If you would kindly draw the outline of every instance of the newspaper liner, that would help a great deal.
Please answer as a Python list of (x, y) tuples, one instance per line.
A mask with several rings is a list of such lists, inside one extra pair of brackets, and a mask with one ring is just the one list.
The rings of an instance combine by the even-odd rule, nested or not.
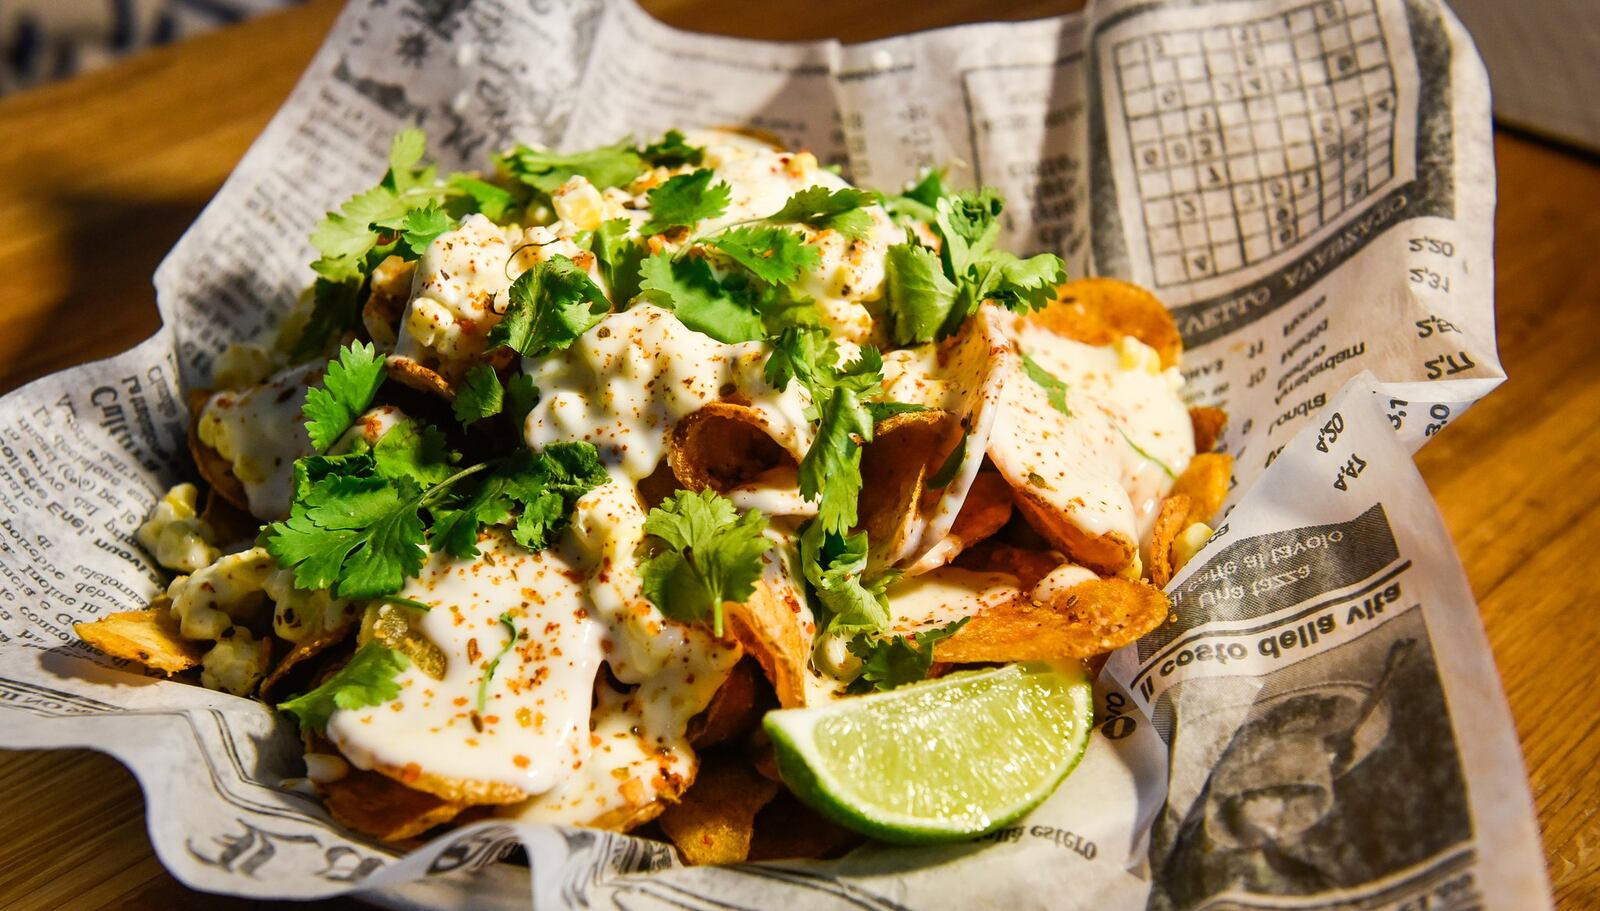
[[(674, 32), (628, 3), (358, 0), (345, 11), (293, 95), (155, 276), (164, 329), (126, 354), (44, 378), (0, 400), (0, 746), (96, 748), (126, 762), (145, 788), (150, 836), (166, 867), (194, 888), (252, 896), (315, 897), (355, 890), (395, 907), (520, 907), (534, 907), (745, 908), (1097, 907), (1104, 908), (1550, 907), (1549, 890), (1517, 741), (1463, 572), (1409, 453), (1503, 379), (1493, 338), (1489, 105), (1484, 71), (1458, 21), (1434, 0), (1268, 0), (1206, 4), (1101, 2), (1070, 18), (960, 27), (858, 45), (758, 43)], [(1178, 621), (1114, 655), (1100, 681), (1097, 735), (1080, 770), (1030, 817), (977, 843), (934, 848), (865, 847), (840, 860), (685, 869), (667, 846), (611, 833), (487, 822), (452, 831), (408, 855), (341, 831), (312, 798), (281, 785), (301, 771), (292, 726), (254, 702), (146, 676), (75, 643), (70, 623), (145, 605), (161, 578), (131, 534), (165, 486), (185, 477), (183, 386), (204, 382), (220, 348), (267, 327), (309, 279), (307, 234), (318, 215), (379, 172), (389, 135), (408, 122), (425, 126), (445, 167), (475, 166), (512, 138), (573, 148), (684, 125), (749, 124), (813, 150), (867, 186), (894, 187), (930, 163), (965, 162), (956, 179), (995, 185), (1008, 197), (1004, 244), (1061, 252), (1073, 274), (1119, 274), (1153, 287), (1176, 311), (1192, 396), (1233, 414), (1224, 445), (1238, 460), (1232, 511), (1216, 539), (1171, 585)], [(532, 872), (496, 861), (521, 844)]]

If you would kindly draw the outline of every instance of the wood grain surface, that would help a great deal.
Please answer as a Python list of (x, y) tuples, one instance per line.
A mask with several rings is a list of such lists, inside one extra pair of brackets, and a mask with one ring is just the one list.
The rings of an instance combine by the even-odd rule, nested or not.
[[(1509, 382), (1428, 444), (1417, 459), (1445, 515), (1477, 596), (1522, 741), (1558, 904), (1565, 911), (1600, 907), (1600, 698), (1589, 649), (1600, 640), (1600, 609), (1589, 600), (1600, 534), (1600, 243), (1600, 162), (1501, 132), (1495, 139), (1500, 204), (1495, 225), (1499, 340)], [(157, 328), (151, 273), (285, 97), (337, 13), (337, 2), (321, 1), (134, 59), (109, 70), (0, 101), (0, 275), (7, 277), (0, 300), (0, 392), (69, 365), (122, 351)], [(363, 908), (351, 899), (301, 905), (222, 898), (190, 892), (165, 873), (149, 848), (138, 786), (118, 762), (87, 751), (0, 752), (0, 907), (12, 909)], [(1018, 0), (924, 0), (916, 5), (815, 0), (802, 4), (749, 3), (744, 0), (655, 0), (644, 5), (672, 25), (750, 37), (863, 39), (965, 21), (1045, 15), (1079, 5)]]

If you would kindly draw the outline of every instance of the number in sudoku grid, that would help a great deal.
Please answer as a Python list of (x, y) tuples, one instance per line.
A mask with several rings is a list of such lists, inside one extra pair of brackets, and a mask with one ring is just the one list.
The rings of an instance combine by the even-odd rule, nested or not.
[(1156, 285), (1169, 286), (1225, 274), (1270, 258), (1365, 199), (1393, 178), (1395, 87), (1385, 38), (1372, 0), (1324, 0), (1275, 16), (1232, 25), (1173, 31), (1116, 43), (1114, 56)]

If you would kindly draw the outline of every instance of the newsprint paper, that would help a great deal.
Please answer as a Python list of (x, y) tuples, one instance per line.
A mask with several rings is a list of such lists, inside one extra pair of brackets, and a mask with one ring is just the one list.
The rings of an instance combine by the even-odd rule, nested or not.
[[(689, 34), (666, 28), (624, 0), (355, 0), (290, 99), (155, 276), (164, 329), (126, 354), (34, 382), (0, 401), (0, 747), (95, 747), (131, 766), (145, 790), (151, 839), (168, 869), (195, 888), (254, 896), (313, 897), (360, 889), (387, 905), (448, 908), (809, 909), (1045, 908), (1148, 909), (1533, 909), (1550, 907), (1540, 841), (1513, 727), (1466, 579), (1410, 454), (1501, 381), (1492, 310), (1493, 177), (1487, 78), (1464, 30), (1437, 0), (1250, 0), (1094, 3), (1081, 16), (947, 29), (858, 45), (761, 43)], [(976, 843), (930, 848), (864, 847), (839, 860), (687, 869), (665, 845), (603, 832), (482, 821), (407, 853), (351, 835), (284, 780), (303, 774), (293, 725), (254, 702), (151, 677), (75, 643), (72, 622), (144, 606), (163, 581), (131, 535), (166, 486), (194, 475), (184, 450), (187, 387), (205, 384), (220, 348), (268, 326), (311, 279), (308, 234), (317, 217), (380, 174), (390, 136), (407, 123), (426, 127), (443, 167), (477, 166), (513, 139), (570, 149), (681, 126), (748, 124), (811, 150), (862, 184), (894, 189), (929, 165), (953, 164), (959, 181), (995, 185), (1008, 199), (1005, 243), (1018, 252), (1058, 251), (1074, 275), (1115, 274), (1151, 287), (1172, 307), (1184, 336), (1190, 396), (1232, 413), (1224, 446), (1238, 461), (1230, 510), (1215, 539), (1170, 586), (1177, 620), (1113, 656), (1100, 677), (1096, 734), (1081, 768), (1031, 816)], [(520, 844), (528, 867), (498, 862)]]

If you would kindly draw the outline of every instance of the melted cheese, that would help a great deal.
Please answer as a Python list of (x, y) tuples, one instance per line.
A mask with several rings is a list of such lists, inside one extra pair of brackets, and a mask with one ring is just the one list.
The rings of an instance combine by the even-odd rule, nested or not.
[(308, 388), (320, 375), (321, 364), (307, 364), (278, 373), (266, 382), (243, 391), (223, 391), (208, 398), (198, 421), (197, 433), (201, 441), (212, 448), (231, 464), (233, 473), (243, 485), (251, 513), (265, 522), (287, 518), (292, 494), (293, 462), (314, 452), (300, 416)]
[(1046, 389), (1019, 369), (1006, 385), (1005, 400), (990, 441), (991, 451), (1012, 452), (1031, 469), (1033, 487), (1084, 532), (1096, 536), (1115, 531), (1131, 541), (1141, 541), (1148, 533), (1161, 499), (1171, 488), (1174, 479), (1167, 471), (1181, 472), (1195, 454), (1192, 425), (1180, 394), (1182, 379), (1176, 368), (1160, 371), (1158, 361), (1141, 356), (1140, 343), (1128, 337), (1115, 346), (1094, 346), (1073, 341), (1026, 322), (1014, 321), (1011, 331), (1023, 353), (1066, 385), (1065, 399), (1071, 415), (1064, 415), (1050, 403)]
[(799, 460), (811, 443), (812, 431), (804, 416), (807, 399), (800, 383), (792, 383), (780, 394), (761, 375), (768, 351), (762, 342), (724, 344), (686, 328), (671, 312), (651, 305), (642, 305), (608, 316), (559, 356), (536, 362), (530, 371), (543, 396), (525, 423), (526, 441), (535, 450), (559, 441), (587, 441), (599, 447), (602, 459), (632, 483), (649, 475), (664, 457), (669, 432), (678, 420), (712, 402), (728, 399), (744, 401), (761, 413), (776, 442)]

